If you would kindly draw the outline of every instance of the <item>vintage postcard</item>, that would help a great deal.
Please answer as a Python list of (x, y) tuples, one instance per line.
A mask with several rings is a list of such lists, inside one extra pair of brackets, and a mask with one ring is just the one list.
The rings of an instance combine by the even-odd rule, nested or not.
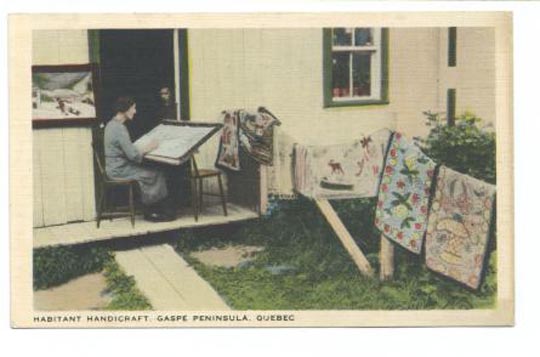
[(10, 15), (9, 21), (11, 270), (12, 326), (40, 328), (215, 327), (512, 326), (514, 321), (512, 79), (512, 14), (503, 12), (387, 13), (91, 14)]

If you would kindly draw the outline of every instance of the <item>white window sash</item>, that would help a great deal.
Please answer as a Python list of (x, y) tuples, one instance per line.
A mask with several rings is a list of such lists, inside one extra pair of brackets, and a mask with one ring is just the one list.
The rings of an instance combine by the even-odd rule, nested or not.
[[(332, 53), (337, 52), (346, 52), (350, 53), (349, 58), (349, 96), (343, 97), (332, 97), (333, 101), (338, 102), (343, 102), (376, 100), (380, 100), (382, 96), (381, 90), (382, 70), (382, 47), (381, 49), (382, 32), (380, 28), (372, 28), (373, 45), (367, 46), (336, 46), (332, 45), (331, 49)], [(371, 87), (370, 89), (371, 95), (367, 96), (354, 96), (353, 75), (353, 63), (352, 61), (353, 53), (371, 53), (370, 73)]]

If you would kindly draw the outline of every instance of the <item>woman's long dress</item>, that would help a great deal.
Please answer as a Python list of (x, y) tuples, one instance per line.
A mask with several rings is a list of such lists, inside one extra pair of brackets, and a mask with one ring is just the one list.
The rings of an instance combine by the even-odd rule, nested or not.
[(167, 187), (164, 173), (157, 169), (145, 167), (141, 164), (143, 157), (141, 153), (132, 143), (127, 129), (125, 125), (112, 118), (105, 127), (104, 138), (104, 143), (106, 167), (107, 175), (112, 178), (123, 179), (133, 179), (137, 181), (140, 187), (142, 195), (141, 199), (143, 204), (148, 205), (154, 204), (163, 199), (167, 196)]

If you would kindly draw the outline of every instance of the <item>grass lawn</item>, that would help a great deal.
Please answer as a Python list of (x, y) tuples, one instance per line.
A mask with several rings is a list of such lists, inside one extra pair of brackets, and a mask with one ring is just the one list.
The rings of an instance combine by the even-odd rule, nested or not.
[[(92, 273), (101, 273), (106, 278), (106, 290), (111, 296), (111, 301), (102, 309), (107, 310), (151, 310), (151, 306), (148, 300), (137, 288), (133, 277), (127, 276), (114, 259), (114, 255), (109, 248), (101, 246), (90, 247), (86, 245), (74, 246), (47, 247), (34, 250), (33, 255), (33, 282), (34, 290), (44, 290), (65, 284), (69, 284), (70, 280)], [(87, 291), (81, 290), (80, 295), (86, 295)]]
[[(364, 278), (360, 273), (314, 204), (304, 199), (290, 201), (272, 201), (269, 215), (259, 220), (218, 228), (207, 228), (184, 232), (176, 243), (176, 249), (219, 293), (233, 309), (243, 310), (252, 309), (264, 310), (287, 309), (299, 310), (318, 309), (330, 310), (349, 309), (456, 309), (493, 308), (496, 300), (496, 253), (494, 245), (495, 238), (491, 236), (490, 256), (487, 271), (482, 285), (476, 293), (455, 282), (427, 270), (423, 262), (423, 257), (412, 254), (396, 246), (396, 271), (393, 281), (381, 283), (376, 279)], [(373, 226), (375, 200), (360, 199), (333, 202), (333, 206), (375, 269), (378, 269), (379, 233)], [(266, 248), (250, 262), (233, 268), (212, 267), (202, 264), (188, 254), (194, 251), (229, 244), (256, 245)]]

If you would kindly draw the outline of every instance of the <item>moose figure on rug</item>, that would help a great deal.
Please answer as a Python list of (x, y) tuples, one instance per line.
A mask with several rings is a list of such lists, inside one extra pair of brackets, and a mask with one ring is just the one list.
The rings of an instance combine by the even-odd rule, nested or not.
[(343, 174), (344, 176), (344, 172), (343, 170), (340, 162), (335, 162), (332, 158), (328, 163), (332, 170), (331, 173), (331, 175), (336, 174)]

